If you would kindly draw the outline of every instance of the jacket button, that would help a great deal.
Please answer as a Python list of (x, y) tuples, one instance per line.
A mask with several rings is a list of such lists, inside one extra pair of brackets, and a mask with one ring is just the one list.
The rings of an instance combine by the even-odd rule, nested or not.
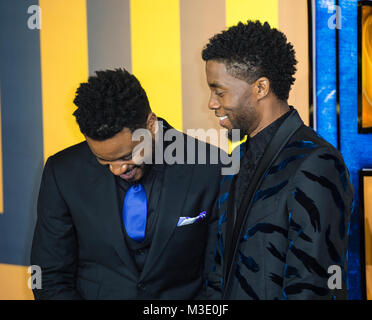
[(141, 290), (145, 290), (146, 287), (145, 286), (143, 283), (138, 283), (137, 286), (137, 288)]

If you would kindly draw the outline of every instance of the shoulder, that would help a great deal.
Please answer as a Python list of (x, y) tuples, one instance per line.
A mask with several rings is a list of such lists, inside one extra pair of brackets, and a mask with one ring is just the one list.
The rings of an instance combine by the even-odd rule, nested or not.
[[(292, 150), (297, 148), (297, 153), (306, 153), (307, 156), (305, 157), (303, 162), (299, 169), (303, 171), (306, 170), (314, 174), (323, 174), (334, 179), (342, 174), (343, 178), (349, 178), (349, 174), (343, 158), (339, 150), (325, 140), (309, 127), (303, 126), (299, 131), (286, 146), (288, 151)], [(347, 181), (343, 181), (344, 185)]]
[(46, 185), (50, 185), (57, 184), (60, 190), (64, 190), (73, 191), (78, 182), (84, 181), (88, 178), (95, 175), (96, 171), (89, 170), (93, 166), (89, 165), (91, 159), (95, 160), (86, 142), (82, 142), (60, 151), (48, 158), (44, 166), (42, 179)]
[[(209, 138), (213, 138), (208, 130), (199, 129), (192, 132), (196, 135), (194, 136), (190, 135), (173, 128), (167, 123), (163, 119), (159, 119), (160, 121), (164, 121), (162, 127), (164, 131), (164, 147), (165, 157), (168, 152), (171, 159), (176, 158), (178, 163), (190, 164), (190, 165), (217, 166), (221, 166), (221, 158), (226, 157), (226, 153), (218, 147), (210, 143), (206, 142)], [(174, 152), (181, 152), (175, 156)]]
[(200, 138), (196, 138), (187, 134), (183, 133), (184, 137), (185, 137), (186, 147), (186, 152), (190, 153), (194, 153), (198, 155), (202, 152), (206, 152), (206, 155), (217, 154), (224, 154), (224, 151), (218, 147), (212, 144), (211, 144), (199, 139), (201, 139), (205, 137)]
[(342, 156), (340, 152), (333, 146), (316, 133), (313, 129), (303, 125), (291, 138), (288, 142), (282, 149), (272, 168), (270, 170), (272, 172), (286, 166), (290, 163), (295, 164), (290, 169), (292, 175), (296, 173), (305, 166), (306, 168), (320, 172), (330, 168), (334, 169), (337, 171), (347, 171), (347, 169)]
[(342, 211), (350, 207), (354, 196), (354, 191), (349, 172), (347, 168), (340, 152), (322, 138), (314, 134), (307, 132), (306, 137), (300, 136), (301, 139), (293, 141), (289, 144), (293, 148), (298, 148), (302, 150), (298, 154), (306, 155), (292, 173), (290, 186), (291, 190), (290, 194), (298, 201), (303, 203), (311, 199), (311, 203), (323, 204), (324, 206), (328, 206), (332, 203)]
[(74, 165), (81, 163), (90, 159), (92, 159), (93, 156), (85, 140), (77, 144), (73, 145), (58, 152), (48, 158), (47, 164), (52, 165), (55, 167), (62, 167)]
[(292, 191), (301, 188), (308, 188), (322, 192), (325, 185), (329, 189), (337, 190), (343, 195), (351, 196), (353, 193), (353, 188), (350, 179), (350, 175), (340, 152), (329, 143), (317, 134), (309, 127), (302, 126), (291, 138), (288, 142), (282, 149), (273, 164), (267, 172), (266, 176), (272, 178), (270, 181), (286, 181), (287, 187)]

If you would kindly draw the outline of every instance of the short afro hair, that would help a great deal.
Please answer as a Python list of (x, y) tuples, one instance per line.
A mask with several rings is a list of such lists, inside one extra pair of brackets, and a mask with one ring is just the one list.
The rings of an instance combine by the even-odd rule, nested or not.
[(287, 42), (286, 36), (275, 28), (271, 28), (267, 21), (263, 24), (258, 21), (247, 21), (247, 24), (240, 22), (236, 25), (212, 37), (202, 51), (202, 57), (204, 61), (213, 60), (224, 63), (229, 74), (242, 80), (252, 83), (261, 77), (267, 77), (270, 82), (271, 89), (278, 99), (286, 101), (288, 98), (290, 89), (295, 80), (293, 76), (296, 71), (296, 66), (295, 51), (291, 43)]
[(145, 127), (148, 115), (151, 111), (146, 93), (135, 76), (124, 69), (117, 69), (113, 70), (96, 71), (96, 76), (90, 76), (87, 83), (82, 83), (76, 92), (76, 96), (73, 103), (78, 107), (73, 114), (74, 115), (82, 133), (92, 139), (102, 141), (112, 137), (125, 128), (129, 128), (132, 132), (137, 129)]

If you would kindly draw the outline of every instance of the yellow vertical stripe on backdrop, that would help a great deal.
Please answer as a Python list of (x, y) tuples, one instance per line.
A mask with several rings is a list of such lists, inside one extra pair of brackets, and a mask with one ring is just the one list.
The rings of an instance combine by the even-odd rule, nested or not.
[(27, 271), (29, 267), (25, 266), (22, 266), (6, 264), (0, 264), (0, 284), (1, 282), (0, 291), (0, 300), (34, 300), (32, 290), (28, 288), (28, 280), (30, 276)]
[(42, 24), (40, 32), (41, 50), (42, 88), (43, 114), (44, 159), (62, 149), (85, 139), (81, 134), (72, 113), (75, 109), (73, 101), (79, 83), (87, 81), (88, 75), (88, 56), (87, 33), (86, 0), (39, 0), (42, 14)]
[(272, 27), (278, 28), (278, 0), (226, 0), (226, 26), (229, 27), (236, 24), (240, 21), (245, 22), (248, 20), (259, 20), (262, 22), (268, 21)]
[(180, 31), (180, 23), (179, 0), (131, 0), (130, 5), (131, 33), (132, 65), (132, 72), (140, 81), (148, 96), (152, 110), (159, 116), (163, 117), (178, 130), (182, 130), (182, 107), (181, 64)]
[[(278, 7), (278, 0), (226, 0), (225, 4), (226, 6), (226, 26), (227, 28), (237, 24), (239, 21), (244, 22), (248, 20), (259, 20), (262, 22), (268, 21), (271, 27), (279, 28), (278, 27), (279, 12)], [(243, 140), (239, 142), (229, 143), (229, 153), (237, 146), (241, 143), (247, 139), (243, 139)]]

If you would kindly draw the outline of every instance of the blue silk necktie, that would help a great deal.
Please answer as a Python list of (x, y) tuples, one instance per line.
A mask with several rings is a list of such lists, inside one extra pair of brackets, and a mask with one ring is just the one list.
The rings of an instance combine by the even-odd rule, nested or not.
[(129, 237), (138, 242), (142, 242), (144, 240), (145, 234), (147, 215), (147, 199), (146, 192), (142, 184), (137, 184), (130, 187), (127, 191), (125, 195), (122, 212), (123, 216), (123, 222), (127, 233)]

